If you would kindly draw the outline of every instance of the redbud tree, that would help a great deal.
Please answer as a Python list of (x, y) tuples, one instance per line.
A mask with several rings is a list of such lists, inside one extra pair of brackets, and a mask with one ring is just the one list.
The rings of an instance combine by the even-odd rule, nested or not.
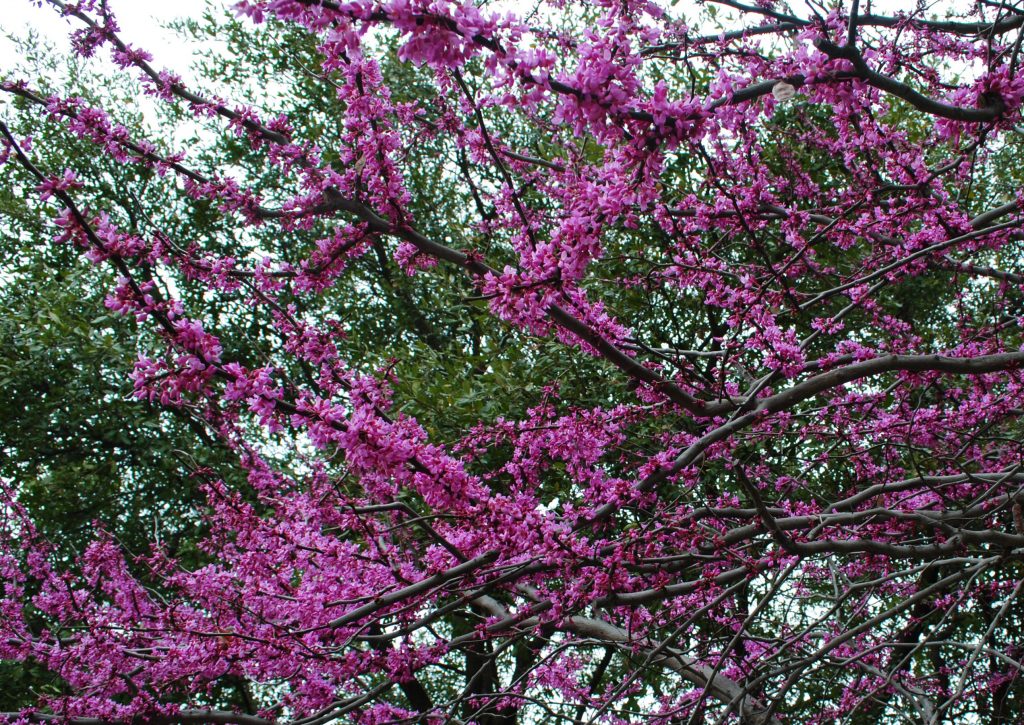
[(285, 724), (368, 723), (1012, 723), (1024, 712), (1024, 456), (1019, 419), (1024, 411), (1024, 202), (1019, 175), (1024, 6), (992, 2), (906, 6), (889, 15), (868, 3), (600, 0), (504, 4), (448, 0), (242, 0), (209, 26), (230, 37), (233, 50), (194, 84), (124, 33), (104, 0), (46, 0), (38, 10), (66, 18), (74, 54), (103, 63), (136, 94), (62, 92), (16, 71), (1, 79), (10, 110), (0, 128), (5, 186), (30, 195), (51, 249), (94, 265), (90, 284), (134, 342), (130, 410), (164, 410), (199, 430), (187, 477), (193, 489), (170, 509), (186, 548), (154, 531), (144, 546), (121, 537), (126, 512), (111, 504), (73, 545), (61, 541), (16, 476), (0, 487), (0, 658), (45, 674), (8, 722)]

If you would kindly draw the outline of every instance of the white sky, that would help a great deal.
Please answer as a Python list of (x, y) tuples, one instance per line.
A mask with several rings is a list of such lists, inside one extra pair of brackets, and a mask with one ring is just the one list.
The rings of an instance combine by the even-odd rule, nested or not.
[[(228, 10), (236, 0), (107, 0), (121, 27), (120, 37), (131, 45), (147, 50), (154, 55), (154, 68), (171, 70), (180, 74), (190, 86), (195, 80), (189, 70), (194, 54), (203, 52), (203, 46), (191, 43), (160, 26), (166, 22), (187, 17), (199, 18), (208, 4)], [(74, 19), (61, 18), (56, 10), (44, 2), (44, 7), (35, 7), (32, 0), (0, 0), (0, 77), (12, 77), (11, 70), (19, 60), (17, 51), (7, 36), (11, 34), (22, 36), (31, 29), (55, 46), (58, 53), (65, 55), (69, 52), (68, 31), (81, 25)], [(891, 12), (899, 8), (902, 0), (864, 0), (861, 4), (864, 11)], [(500, 6), (528, 14), (536, 5), (536, 0), (505, 0)], [(677, 17), (693, 4), (690, 0), (665, 0), (664, 5)], [(92, 69), (99, 72), (117, 72), (108, 60), (108, 51), (104, 50)], [(939, 14), (959, 4), (962, 0), (930, 0), (932, 9)], [(4, 102), (0, 98), (0, 110)]]
[[(128, 42), (153, 52), (157, 57), (157, 65), (182, 71), (186, 70), (191, 56), (191, 49), (184, 48), (180, 39), (171, 37), (160, 26), (162, 22), (183, 17), (199, 17), (206, 6), (208, 0), (108, 0), (108, 4), (121, 24), (121, 37)], [(11, 67), (15, 58), (14, 49), (5, 37), (10, 33), (22, 34), (28, 27), (36, 30), (44, 37), (58, 44), (59, 48), (66, 49), (69, 21), (62, 19), (52, 7), (34, 8), (32, 0), (0, 0), (0, 44), (0, 72)], [(904, 8), (901, 0), (867, 0), (861, 3), (863, 12), (893, 12)], [(953, 0), (930, 0), (931, 13), (941, 16), (944, 11), (961, 4)], [(521, 12), (528, 12), (535, 4), (534, 0), (506, 0), (502, 6), (514, 8)], [(667, 3), (674, 15), (691, 3), (676, 1)], [(234, 0), (211, 0), (213, 5), (227, 8), (233, 4)], [(173, 42), (162, 43), (163, 38)]]
[[(108, 4), (120, 24), (122, 38), (132, 44), (144, 48), (157, 55), (157, 65), (185, 70), (190, 59), (190, 52), (179, 39), (163, 44), (160, 39), (168, 33), (160, 27), (161, 22), (183, 17), (199, 17), (206, 6), (206, 0), (175, 0), (171, 2), (156, 0), (109, 0)], [(30, 27), (62, 49), (68, 49), (67, 35), (75, 21), (63, 18), (50, 6), (34, 7), (30, 0), (0, 0), (0, 27), (3, 36), (0, 40), (0, 72), (11, 67), (16, 60), (14, 48), (7, 38), (9, 34), (23, 35)]]

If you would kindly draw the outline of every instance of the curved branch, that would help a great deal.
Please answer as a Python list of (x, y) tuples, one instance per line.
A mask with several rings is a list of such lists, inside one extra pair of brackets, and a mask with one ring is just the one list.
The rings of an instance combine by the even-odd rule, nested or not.
[[(740, 710), (745, 716), (744, 722), (761, 725), (782, 725), (780, 720), (773, 715), (761, 715), (768, 707), (752, 696), (734, 680), (714, 671), (712, 667), (703, 664), (671, 648), (666, 648), (663, 654), (657, 656), (655, 661), (678, 674), (695, 685), (706, 689), (708, 693), (723, 703), (729, 703), (740, 698)], [(657, 643), (639, 641), (627, 631), (605, 621), (581, 616), (571, 616), (566, 618), (560, 628), (601, 640), (629, 646), (630, 651), (648, 652), (659, 647)]]
[(968, 108), (950, 105), (923, 95), (908, 85), (870, 69), (857, 49), (852, 45), (839, 46), (828, 39), (817, 39), (814, 44), (821, 51), (833, 59), (844, 59), (852, 62), (855, 68), (855, 76), (865, 81), (870, 85), (906, 101), (919, 110), (929, 114), (961, 122), (989, 122), (999, 119), (1007, 110), (1004, 100), (999, 95), (993, 95), (988, 99), (988, 104), (979, 108)]

